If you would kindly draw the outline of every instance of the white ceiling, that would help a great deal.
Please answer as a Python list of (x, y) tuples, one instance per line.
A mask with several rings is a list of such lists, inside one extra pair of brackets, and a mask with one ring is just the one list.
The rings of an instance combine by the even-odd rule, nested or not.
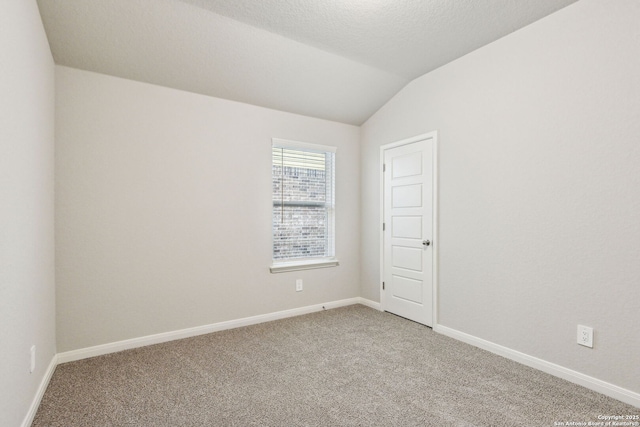
[(158, 0), (37, 0), (56, 63), (72, 67), (262, 106), (357, 125), (361, 124), (409, 81), (558, 10), (577, 0)]

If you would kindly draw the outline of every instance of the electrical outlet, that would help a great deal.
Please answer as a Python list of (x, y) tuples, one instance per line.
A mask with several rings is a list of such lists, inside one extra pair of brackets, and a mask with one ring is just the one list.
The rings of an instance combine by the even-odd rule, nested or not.
[(577, 330), (577, 343), (584, 346), (588, 347), (593, 348), (593, 328), (581, 325), (578, 325)]
[(36, 359), (36, 346), (34, 345), (33, 344), (30, 350), (30, 373), (33, 373), (35, 369)]
[(303, 290), (303, 280), (301, 279), (297, 279), (296, 282), (296, 291), (299, 292)]

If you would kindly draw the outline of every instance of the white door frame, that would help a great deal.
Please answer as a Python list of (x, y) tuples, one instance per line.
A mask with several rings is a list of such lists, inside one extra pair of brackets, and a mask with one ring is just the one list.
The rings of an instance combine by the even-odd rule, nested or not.
[(433, 236), (432, 249), (433, 253), (432, 262), (432, 310), (433, 315), (432, 324), (432, 328), (435, 328), (438, 323), (438, 255), (439, 247), (438, 224), (438, 146), (437, 131), (434, 131), (387, 144), (380, 146), (379, 175), (380, 202), (379, 204), (380, 220), (379, 224), (380, 278), (379, 282), (381, 311), (386, 309), (385, 294), (382, 288), (382, 284), (384, 280), (384, 234), (383, 230), (384, 214), (384, 154), (387, 149), (395, 148), (404, 145), (427, 139), (432, 139), (433, 143), (432, 170), (433, 175), (432, 178), (433, 196), (432, 205), (433, 215), (432, 228)]

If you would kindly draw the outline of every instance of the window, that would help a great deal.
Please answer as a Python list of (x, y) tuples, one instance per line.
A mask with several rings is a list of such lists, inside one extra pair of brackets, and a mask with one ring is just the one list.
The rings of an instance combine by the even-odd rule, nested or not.
[(273, 256), (272, 272), (277, 272), (334, 266), (338, 265), (335, 255), (335, 156), (336, 148), (327, 146), (277, 139), (273, 139), (272, 150), (272, 172), (273, 210), (272, 214)]

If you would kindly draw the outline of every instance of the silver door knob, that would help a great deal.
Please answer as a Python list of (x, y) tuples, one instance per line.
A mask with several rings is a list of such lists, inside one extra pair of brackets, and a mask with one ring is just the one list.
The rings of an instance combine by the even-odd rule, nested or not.
[(431, 244), (430, 240), (423, 240), (422, 244), (425, 246), (425, 247), (430, 245)]

